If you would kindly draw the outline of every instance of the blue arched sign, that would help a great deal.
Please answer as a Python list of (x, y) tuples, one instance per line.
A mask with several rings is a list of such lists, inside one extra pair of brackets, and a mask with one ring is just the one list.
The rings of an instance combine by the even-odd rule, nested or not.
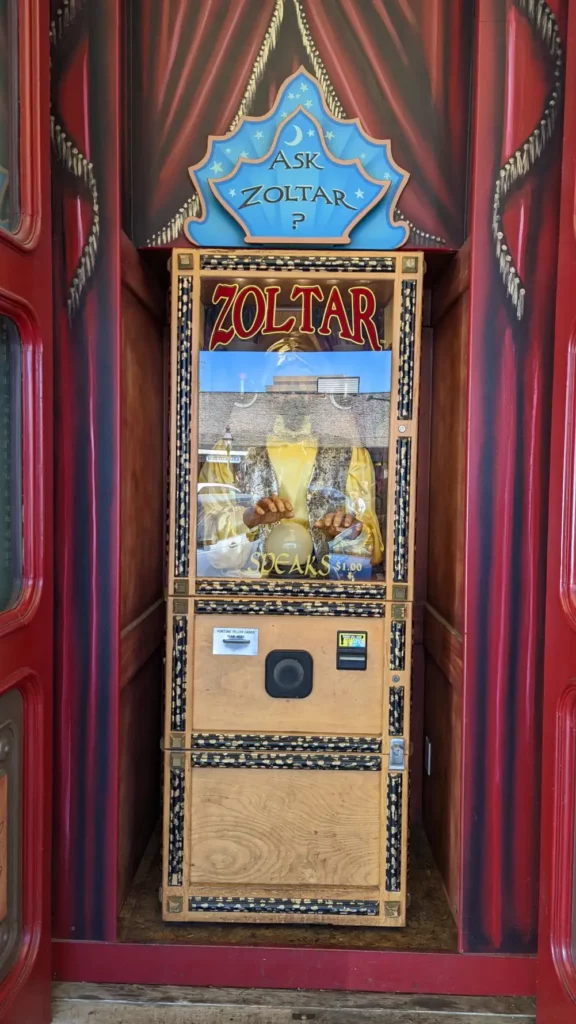
[(202, 161), (188, 170), (201, 203), (201, 216), (187, 220), (184, 233), (197, 246), (241, 247), (249, 245), (325, 245), (370, 250), (390, 250), (402, 246), (408, 237), (408, 224), (394, 217), (397, 200), (409, 177), (392, 159), (389, 141), (375, 140), (368, 136), (356, 120), (339, 120), (328, 111), (319, 83), (302, 68), (284, 83), (270, 112), (261, 118), (243, 117), (235, 130), (222, 137), (210, 136), (207, 152)]

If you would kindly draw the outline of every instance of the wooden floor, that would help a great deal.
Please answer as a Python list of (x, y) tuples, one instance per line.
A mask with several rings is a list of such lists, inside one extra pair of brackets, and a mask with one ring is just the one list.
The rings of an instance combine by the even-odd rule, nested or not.
[(292, 991), (207, 989), (131, 986), (100, 986), (61, 984), (54, 987), (52, 1024), (292, 1024), (296, 1021), (312, 1021), (316, 1024), (535, 1024), (534, 1002), (524, 999), (481, 999), (429, 996), (387, 996), (367, 994), (311, 993)]
[(118, 936), (121, 941), (155, 943), (162, 942), (201, 945), (273, 945), (328, 948), (407, 950), (455, 950), (457, 946), (457, 931), (439, 874), (422, 828), (411, 827), (408, 890), (410, 897), (407, 926), (401, 929), (307, 925), (223, 924), (169, 924), (162, 921), (158, 894), (161, 878), (159, 834), (153, 838), (120, 915)]

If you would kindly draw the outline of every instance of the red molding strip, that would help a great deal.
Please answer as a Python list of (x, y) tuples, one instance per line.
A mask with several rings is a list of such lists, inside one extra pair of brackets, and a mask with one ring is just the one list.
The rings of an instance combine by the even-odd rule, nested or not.
[(268, 947), (194, 946), (183, 944), (159, 944), (107, 943), (53, 940), (53, 980), (70, 982), (175, 985), (196, 987), (267, 988), (411, 993), (480, 996), (534, 996), (536, 992), (536, 961), (533, 957), (488, 955)]

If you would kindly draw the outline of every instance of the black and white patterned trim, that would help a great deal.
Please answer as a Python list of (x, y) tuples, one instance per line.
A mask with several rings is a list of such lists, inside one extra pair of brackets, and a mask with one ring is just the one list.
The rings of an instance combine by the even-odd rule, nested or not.
[(408, 583), (409, 554), (408, 550), (409, 528), (410, 486), (412, 438), (397, 438), (396, 445), (396, 478), (394, 516), (393, 581), (399, 583)]
[(308, 601), (304, 602), (276, 600), (259, 600), (255, 601), (241, 600), (236, 601), (212, 600), (196, 600), (196, 615), (247, 615), (264, 616), (268, 615), (321, 616), (368, 618), (384, 618), (385, 608), (384, 603), (370, 602), (323, 601)]
[(269, 734), (264, 735), (254, 734), (208, 734), (199, 733), (191, 735), (191, 747), (207, 750), (230, 750), (243, 751), (266, 750), (301, 752), (310, 751), (314, 752), (325, 751), (337, 753), (379, 753), (382, 749), (382, 740), (377, 737), (353, 737), (307, 736)]
[(416, 309), (417, 287), (415, 280), (403, 280), (401, 284), (401, 304), (398, 397), (397, 415), (399, 420), (410, 420), (413, 416), (414, 394), (414, 371), (416, 336)]
[(402, 858), (402, 803), (403, 777), (399, 774), (389, 774), (387, 788), (387, 827), (386, 850), (386, 890), (390, 892), (398, 892), (401, 888)]
[(406, 621), (391, 620), (390, 649), (390, 653), (389, 666), (392, 671), (404, 671), (406, 662)]
[(338, 916), (379, 916), (379, 901), (359, 900), (299, 899), (230, 897), (213, 897), (189, 896), (189, 912), (224, 913), (321, 915)]
[(173, 615), (172, 632), (171, 713), (170, 729), (174, 732), (183, 732), (186, 727), (186, 687), (187, 665), (188, 619), (186, 615)]
[(234, 270), (251, 271), (297, 271), (339, 273), (394, 273), (396, 268), (396, 258), (392, 256), (342, 256), (329, 254), (325, 255), (298, 255), (250, 252), (242, 253), (233, 252), (229, 253), (220, 251), (208, 254), (201, 254), (200, 267), (202, 271)]
[(293, 580), (264, 580), (255, 578), (239, 579), (201, 578), (196, 581), (196, 593), (201, 596), (242, 595), (250, 596), (299, 597), (305, 598), (318, 597), (333, 599), (382, 600), (386, 599), (386, 587), (384, 583), (352, 583), (336, 581), (320, 582)]
[(175, 400), (176, 415), (175, 460), (175, 511), (173, 516), (175, 525), (174, 548), (174, 577), (189, 577), (190, 490), (191, 441), (192, 341), (192, 277), (179, 274), (177, 285), (178, 292), (177, 305), (176, 393)]
[(377, 755), (346, 755), (334, 756), (330, 754), (303, 754), (284, 752), (272, 752), (252, 753), (231, 751), (222, 753), (214, 751), (207, 752), (193, 751), (191, 757), (192, 768), (251, 769), (314, 770), (351, 771), (381, 771), (381, 757)]
[(183, 882), (184, 823), (184, 780), (185, 776), (184, 757), (180, 756), (174, 765), (175, 758), (171, 758), (170, 773), (169, 819), (168, 856), (168, 886), (182, 886)]
[(391, 686), (389, 693), (389, 736), (402, 736), (404, 732), (404, 686)]

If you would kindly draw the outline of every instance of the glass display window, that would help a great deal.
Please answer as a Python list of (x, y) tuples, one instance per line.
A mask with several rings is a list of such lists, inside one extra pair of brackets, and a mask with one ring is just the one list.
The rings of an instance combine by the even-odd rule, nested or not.
[(376, 291), (366, 286), (284, 282), (270, 285), (246, 285), (237, 281), (204, 287), (204, 326), (199, 350), (197, 576), (215, 576), (354, 581), (384, 578), (392, 367), (392, 342), (386, 308), (392, 297), (392, 285), (383, 282)]

